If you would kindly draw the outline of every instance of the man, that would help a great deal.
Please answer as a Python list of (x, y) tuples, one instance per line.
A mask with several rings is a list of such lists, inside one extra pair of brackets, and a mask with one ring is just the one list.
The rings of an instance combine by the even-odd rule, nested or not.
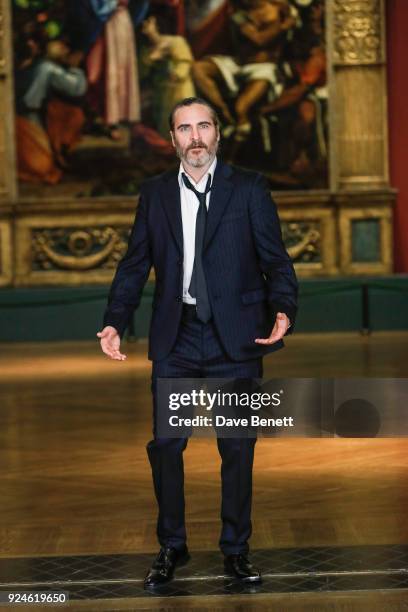
[[(159, 510), (157, 532), (161, 550), (145, 580), (145, 588), (155, 587), (172, 578), (175, 567), (188, 559), (184, 517), (183, 454), (188, 438), (165, 438), (157, 436), (157, 379), (162, 378), (258, 378), (262, 376), (262, 356), (283, 346), (282, 338), (294, 321), (296, 310), (297, 281), (292, 264), (282, 242), (278, 217), (266, 181), (261, 175), (228, 166), (216, 157), (220, 137), (218, 119), (213, 108), (202, 98), (188, 98), (177, 104), (170, 116), (171, 139), (181, 161), (179, 171), (169, 172), (149, 180), (142, 186), (138, 208), (126, 255), (119, 264), (111, 289), (102, 332), (98, 333), (103, 351), (112, 359), (122, 360), (127, 357), (120, 350), (120, 341), (134, 310), (138, 305), (152, 265), (157, 275), (149, 340), (149, 358), (153, 360), (152, 387), (154, 402), (153, 438), (147, 446)], [(217, 442), (222, 461), (222, 528), (220, 542), (226, 571), (243, 582), (260, 582), (261, 576), (247, 559), (251, 522), (252, 467), (256, 438), (218, 438)]]

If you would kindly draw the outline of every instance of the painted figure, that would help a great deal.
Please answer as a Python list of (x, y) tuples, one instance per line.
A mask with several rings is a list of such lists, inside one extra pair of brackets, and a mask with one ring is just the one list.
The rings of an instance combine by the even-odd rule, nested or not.
[(142, 30), (149, 42), (149, 46), (144, 55), (144, 68), (153, 89), (152, 106), (155, 127), (161, 136), (169, 140), (168, 119), (169, 114), (174, 105), (178, 100), (195, 95), (195, 90), (191, 75), (191, 69), (193, 61), (192, 52), (184, 36), (160, 34), (155, 16), (151, 16), (142, 24)]
[(39, 40), (32, 37), (24, 43), (26, 48), (21, 57), (15, 76), (17, 116), (16, 121), (16, 129), (18, 176), (22, 180), (31, 182), (58, 183), (62, 176), (62, 168), (66, 166), (66, 157), (79, 139), (84, 120), (83, 110), (73, 103), (73, 99), (82, 97), (86, 91), (87, 84), (84, 72), (78, 67), (83, 56), (80, 52), (72, 53), (66, 44), (61, 41), (55, 41), (48, 43), (44, 57)]
[(86, 61), (87, 74), (90, 88), (90, 96), (91, 104), (103, 118), (112, 139), (116, 140), (120, 139), (119, 122), (124, 121), (133, 123), (140, 120), (140, 97), (136, 51), (136, 45), (133, 24), (128, 9), (128, 0), (91, 0), (92, 7), (97, 17), (104, 25), (100, 34), (96, 39), (88, 54)]
[[(270, 102), (279, 96), (283, 88), (282, 81), (277, 62), (280, 56), (282, 37), (295, 23), (294, 17), (285, 2), (274, 0), (240, 0), (233, 3), (235, 8), (231, 16), (231, 22), (236, 51), (234, 56), (222, 55), (212, 55), (194, 64), (193, 73), (198, 87), (221, 112), (225, 120), (231, 127), (235, 125), (236, 138), (243, 141), (251, 131), (250, 111), (267, 94)], [(227, 88), (229, 95), (234, 101), (235, 118), (221, 92), (219, 81)]]

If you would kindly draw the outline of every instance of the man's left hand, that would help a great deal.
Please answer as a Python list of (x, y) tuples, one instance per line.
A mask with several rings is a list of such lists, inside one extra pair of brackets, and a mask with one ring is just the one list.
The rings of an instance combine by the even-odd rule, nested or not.
[(290, 325), (289, 319), (285, 313), (278, 312), (276, 316), (276, 321), (269, 338), (258, 338), (254, 341), (259, 344), (270, 345), (276, 342), (282, 338), (285, 334)]

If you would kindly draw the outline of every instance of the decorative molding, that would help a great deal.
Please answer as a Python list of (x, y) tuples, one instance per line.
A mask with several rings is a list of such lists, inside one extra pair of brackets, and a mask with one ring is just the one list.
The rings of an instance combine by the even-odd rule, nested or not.
[(300, 221), (282, 222), (282, 234), (287, 251), (294, 263), (314, 263), (321, 262), (321, 230), (319, 220), (314, 221), (312, 220), (308, 221), (298, 220)]
[(102, 269), (115, 269), (118, 262), (123, 256), (126, 250), (129, 227), (107, 227), (99, 225), (95, 227), (75, 228), (58, 227), (50, 228), (37, 228), (32, 231), (32, 270), (63, 270), (78, 271)]
[(5, 40), (5, 15), (4, 11), (3, 0), (0, 0), (0, 77), (4, 76), (5, 71), (6, 67), (6, 61)]
[[(388, 274), (392, 273), (393, 260), (392, 257), (392, 210), (390, 206), (374, 206), (370, 207), (343, 208), (339, 210), (340, 262), (340, 271), (344, 274)], [(374, 219), (378, 220), (380, 228), (380, 244), (379, 261), (371, 262), (352, 262), (352, 221)]]
[[(0, 198), (4, 197), (7, 193), (7, 189), (5, 177), (6, 175), (6, 169), (5, 132), (3, 123), (4, 119), (0, 121), (0, 131), (1, 129), (0, 138)], [(5, 71), (6, 67), (5, 46), (5, 18), (3, 0), (0, 0), (0, 81), (2, 81), (6, 76)], [(5, 117), (6, 113), (4, 90), (4, 84), (0, 82), (0, 117)]]
[(375, 64), (384, 61), (382, 26), (382, 0), (334, 0), (334, 21), (333, 25), (334, 39), (334, 64), (339, 65), (350, 65)]
[(14, 79), (13, 74), (12, 37), (12, 21), (11, 17), (12, 5), (12, 0), (0, 0), (0, 139), (1, 143), (0, 158), (0, 165), (1, 169), (0, 178), (0, 206), (7, 205), (7, 201), (15, 200), (17, 194), (15, 148), (14, 109)]
[(336, 260), (335, 237), (336, 225), (334, 208), (322, 208), (318, 206), (312, 206), (307, 208), (292, 207), (280, 208), (279, 213), (282, 229), (282, 234), (286, 248), (295, 265), (297, 271), (302, 277), (337, 274)]
[(39, 284), (52, 285), (65, 284), (76, 285), (84, 283), (96, 284), (109, 283), (118, 263), (125, 253), (135, 213), (106, 213), (102, 216), (98, 213), (84, 213), (83, 216), (70, 214), (56, 218), (50, 205), (50, 210), (37, 215), (30, 214), (16, 219), (16, 268), (15, 281), (16, 285), (35, 285)]
[(11, 225), (9, 220), (1, 220), (0, 223), (0, 286), (10, 285), (12, 278), (12, 254), (11, 231)]

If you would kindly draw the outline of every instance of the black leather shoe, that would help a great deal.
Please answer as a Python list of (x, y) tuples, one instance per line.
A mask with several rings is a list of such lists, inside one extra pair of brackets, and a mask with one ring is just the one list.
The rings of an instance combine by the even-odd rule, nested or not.
[(153, 588), (170, 581), (173, 577), (176, 566), (184, 565), (190, 558), (187, 547), (183, 549), (179, 550), (172, 547), (162, 547), (159, 552), (159, 553), (148, 572), (144, 581), (144, 588)]
[(233, 576), (240, 581), (246, 583), (258, 583), (262, 582), (262, 578), (260, 572), (252, 566), (245, 554), (239, 553), (241, 554), (236, 554), (226, 555), (224, 559), (224, 566), (225, 570), (228, 574)]

